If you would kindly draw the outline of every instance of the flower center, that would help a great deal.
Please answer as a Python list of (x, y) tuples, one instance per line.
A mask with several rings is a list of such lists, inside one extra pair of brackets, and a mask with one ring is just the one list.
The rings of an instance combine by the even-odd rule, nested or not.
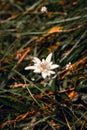
[(49, 69), (49, 65), (47, 63), (43, 63), (39, 66), (41, 67), (41, 71), (48, 71)]

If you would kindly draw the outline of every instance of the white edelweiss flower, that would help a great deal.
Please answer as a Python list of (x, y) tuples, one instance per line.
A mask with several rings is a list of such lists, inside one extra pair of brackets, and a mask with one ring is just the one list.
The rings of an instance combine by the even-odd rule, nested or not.
[(47, 57), (46, 59), (42, 59), (42, 62), (39, 58), (35, 57), (34, 56), (34, 61), (33, 59), (34, 65), (32, 66), (25, 67), (25, 70), (34, 70), (34, 73), (41, 73), (42, 76), (45, 80), (46, 77), (52, 75), (50, 74), (54, 74), (56, 73), (52, 70), (57, 68), (60, 66), (56, 64), (53, 64), (53, 62), (51, 62), (52, 53), (50, 53)]
[(73, 68), (72, 67), (71, 62), (69, 62), (66, 66), (66, 70)]
[(47, 12), (47, 7), (43, 6), (41, 9), (41, 11), (42, 13)]

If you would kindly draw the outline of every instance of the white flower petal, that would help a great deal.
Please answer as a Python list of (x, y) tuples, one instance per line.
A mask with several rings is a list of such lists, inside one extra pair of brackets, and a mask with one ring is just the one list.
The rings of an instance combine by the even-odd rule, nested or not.
[(44, 61), (46, 60), (42, 59), (42, 63), (46, 62)]
[(52, 65), (53, 63), (54, 62), (49, 62), (49, 65)]
[(26, 68), (25, 66), (25, 70), (32, 70), (37, 68), (34, 66), (27, 66)]
[(35, 64), (33, 65), (37, 68), (36, 69), (40, 68), (40, 64)]
[(35, 68), (34, 73), (41, 73), (40, 69), (36, 69)]
[(51, 61), (52, 53), (51, 53), (47, 56), (46, 61), (49, 63)]
[(53, 71), (49, 71), (50, 74), (55, 74), (55, 72)]
[(50, 66), (50, 69), (54, 69), (59, 67), (59, 65), (55, 64), (54, 64)]
[(33, 62), (34, 62), (38, 64), (42, 63), (41, 62), (39, 58), (35, 57), (34, 58)]
[(47, 77), (47, 73), (42, 72), (42, 77), (45, 79)]
[(69, 62), (69, 65), (71, 65), (71, 62)]

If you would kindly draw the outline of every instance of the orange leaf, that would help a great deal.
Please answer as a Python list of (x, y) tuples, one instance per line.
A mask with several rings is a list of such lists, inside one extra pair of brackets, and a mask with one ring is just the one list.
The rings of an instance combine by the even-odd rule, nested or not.
[(21, 63), (30, 50), (29, 46), (25, 51), (24, 53), (19, 60), (18, 63), (19, 65)]
[(77, 92), (73, 91), (69, 93), (68, 96), (70, 100), (71, 100), (78, 96)]
[(60, 26), (54, 26), (56, 27), (52, 27), (48, 32), (48, 34), (54, 33), (57, 32), (63, 28)]
[(61, 26), (54, 26), (56, 27), (51, 27), (53, 28), (49, 29), (47, 33), (42, 35), (42, 36), (37, 39), (37, 41), (41, 41), (46, 37), (53, 33), (57, 32), (61, 32), (59, 31), (62, 30), (63, 27)]

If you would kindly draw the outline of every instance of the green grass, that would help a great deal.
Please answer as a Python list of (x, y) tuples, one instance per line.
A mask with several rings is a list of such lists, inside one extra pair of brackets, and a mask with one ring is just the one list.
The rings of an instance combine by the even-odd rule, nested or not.
[[(30, 0), (30, 2), (27, 0), (23, 1), (17, 0), (1, 0), (0, 7), (0, 129), (5, 130), (87, 130), (87, 37), (87, 28), (86, 30), (87, 22), (87, 1), (81, 0), (44, 0)], [(41, 59), (48, 57), (46, 56), (52, 52), (53, 53), (52, 60), (55, 64), (59, 64), (60, 66), (56, 71), (57, 77), (54, 79), (46, 81), (42, 78), (40, 74), (35, 74), (32, 70), (26, 71), (24, 68), (29, 65), (32, 65), (32, 60), (34, 56), (35, 56)], [(47, 13), (42, 13), (41, 10), (42, 6), (46, 6), (48, 11)], [(71, 61), (72, 68), (66, 70), (66, 65)]]

